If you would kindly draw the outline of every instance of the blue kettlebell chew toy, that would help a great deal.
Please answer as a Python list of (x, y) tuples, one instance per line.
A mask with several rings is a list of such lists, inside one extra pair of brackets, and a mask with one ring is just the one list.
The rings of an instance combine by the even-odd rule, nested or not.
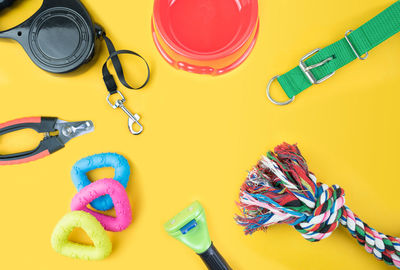
[[(51, 237), (51, 244), (54, 250), (62, 255), (77, 259), (90, 260), (100, 260), (110, 256), (112, 249), (112, 244), (106, 232), (100, 223), (95, 217), (90, 214), (83, 211), (75, 211), (69, 213), (62, 218), (56, 226)], [(78, 227), (83, 229), (91, 239), (94, 245), (95, 246), (86, 245), (72, 242), (68, 240), (68, 237), (74, 228), (78, 228)]]
[[(129, 180), (130, 172), (130, 167), (128, 161), (121, 155), (114, 153), (102, 153), (86, 157), (78, 161), (73, 167), (71, 171), (71, 177), (74, 184), (78, 191), (91, 184), (91, 182), (87, 176), (87, 173), (95, 169), (109, 167), (114, 168), (115, 172), (113, 179), (119, 182), (125, 189)], [(101, 211), (106, 211), (112, 209), (114, 205), (110, 196), (106, 195), (98, 198), (91, 202), (91, 206), (95, 209)]]

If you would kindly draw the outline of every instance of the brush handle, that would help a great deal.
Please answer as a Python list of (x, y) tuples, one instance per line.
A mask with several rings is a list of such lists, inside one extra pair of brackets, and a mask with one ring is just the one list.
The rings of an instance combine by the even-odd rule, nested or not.
[(225, 260), (212, 243), (211, 244), (211, 245), (204, 253), (198, 254), (201, 258), (208, 268), (210, 270), (232, 270), (232, 269), (227, 263)]

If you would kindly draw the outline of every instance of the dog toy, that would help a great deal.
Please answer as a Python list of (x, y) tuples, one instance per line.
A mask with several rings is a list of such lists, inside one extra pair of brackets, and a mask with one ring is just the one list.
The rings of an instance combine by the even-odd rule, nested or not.
[[(80, 160), (74, 165), (71, 171), (71, 177), (74, 184), (78, 191), (91, 184), (91, 181), (88, 179), (87, 174), (90, 171), (95, 169), (107, 167), (111, 167), (115, 169), (115, 174), (113, 179), (117, 181), (121, 184), (126, 188), (129, 180), (130, 172), (130, 167), (128, 161), (122, 156), (118, 154), (114, 153), (101, 153), (103, 154), (98, 154), (87, 157)], [(114, 206), (112, 200), (109, 195), (105, 195), (96, 199), (91, 202), (91, 206), (97, 210), (102, 211), (106, 211), (112, 209)]]
[[(59, 253), (65, 256), (87, 260), (100, 260), (109, 256), (112, 250), (112, 244), (105, 230), (96, 218), (85, 212), (79, 211), (69, 213), (62, 218), (56, 226), (52, 234), (51, 241), (52, 247)], [(75, 227), (81, 227), (93, 241), (94, 246), (85, 245), (69, 241), (68, 237)]]
[(212, 243), (209, 234), (204, 209), (198, 201), (196, 201), (183, 210), (165, 224), (164, 227), (168, 234), (183, 243), (197, 253), (210, 270), (227, 270), (231, 269), (230, 267)]
[(348, 229), (351, 234), (360, 244), (364, 246), (367, 252), (374, 254), (376, 258), (400, 269), (400, 238), (394, 237), (380, 233), (365, 223), (345, 205), (345, 194), (343, 189), (336, 185), (330, 186), (316, 181), (316, 177), (310, 172), (305, 161), (296, 145), (290, 145), (285, 143), (275, 148), (275, 152), (270, 152), (263, 158), (259, 162), (249, 173), (245, 182), (241, 188), (239, 205), (243, 214), (236, 216), (236, 221), (245, 228), (246, 234), (251, 234), (258, 230), (265, 230), (273, 224), (284, 223), (291, 225), (307, 240), (314, 242), (321, 240), (330, 236), (340, 223)]
[[(130, 203), (126, 192), (123, 186), (118, 182), (112, 179), (103, 179), (92, 183), (79, 191), (72, 200), (71, 205), (71, 211), (77, 211), (81, 210), (89, 213), (95, 217), (103, 226), (107, 230), (117, 232), (124, 230), (129, 226), (132, 220), (132, 213)], [(95, 199), (107, 194), (109, 194), (114, 204), (116, 214), (115, 218), (110, 216), (104, 215), (89, 209), (86, 205)]]

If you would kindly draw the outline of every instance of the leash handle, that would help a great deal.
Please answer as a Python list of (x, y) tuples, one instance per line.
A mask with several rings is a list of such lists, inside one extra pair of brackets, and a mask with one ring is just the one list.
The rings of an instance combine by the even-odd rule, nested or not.
[[(144, 57), (137, 53), (133, 51), (127, 50), (116, 50), (114, 45), (111, 40), (107, 37), (106, 33), (103, 28), (99, 25), (95, 25), (95, 30), (98, 38), (103, 38), (106, 44), (109, 54), (109, 56), (103, 65), (102, 69), (103, 79), (106, 85), (107, 89), (111, 95), (117, 93), (117, 86), (115, 80), (111, 74), (107, 66), (109, 60), (111, 60), (119, 80), (126, 88), (136, 90), (142, 89), (149, 82), (150, 76), (150, 68), (147, 62)], [(118, 56), (123, 54), (129, 54), (137, 57), (141, 59), (145, 63), (147, 71), (147, 75), (145, 80), (143, 84), (137, 87), (131, 86), (126, 80), (122, 65)]]

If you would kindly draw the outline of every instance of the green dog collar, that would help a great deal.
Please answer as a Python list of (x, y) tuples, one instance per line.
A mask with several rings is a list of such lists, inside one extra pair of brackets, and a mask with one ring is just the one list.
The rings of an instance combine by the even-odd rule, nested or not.
[[(267, 89), (267, 95), (270, 101), (277, 105), (286, 105), (294, 101), (295, 96), (314, 84), (320, 84), (334, 75), (337, 70), (356, 59), (365, 60), (368, 56), (369, 51), (400, 31), (400, 1), (398, 1), (391, 6), (356, 30), (351, 30), (347, 31), (344, 38), (323, 49), (316, 49), (304, 56), (301, 60), (299, 65), (290, 71), (283, 75), (273, 77), (268, 84)], [(271, 85), (276, 79), (290, 99), (285, 102), (279, 102), (272, 98), (270, 91)]]

